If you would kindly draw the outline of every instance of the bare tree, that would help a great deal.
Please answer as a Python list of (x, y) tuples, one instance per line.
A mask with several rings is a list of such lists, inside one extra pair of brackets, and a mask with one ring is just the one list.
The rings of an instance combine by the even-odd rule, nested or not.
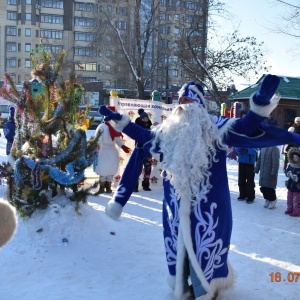
[[(219, 106), (223, 101), (220, 91), (226, 90), (232, 80), (232, 76), (241, 76), (249, 80), (251, 75), (257, 75), (260, 70), (267, 71), (268, 69), (264, 60), (262, 49), (263, 43), (258, 43), (254, 37), (239, 37), (238, 31), (223, 36), (218, 30), (218, 24), (212, 19), (209, 20), (209, 28), (210, 32), (207, 47), (203, 53), (203, 48), (199, 47), (199, 39), (204, 35), (203, 30), (203, 26), (199, 19), (201, 16), (194, 15), (193, 25), (189, 28), (187, 28), (181, 38), (178, 55), (181, 59), (184, 68), (192, 78), (196, 80), (205, 86), (216, 102)], [(208, 11), (208, 16), (212, 17), (215, 12), (222, 14), (225, 18), (228, 13), (223, 3), (213, 0), (209, 0)]]
[(297, 39), (300, 39), (300, 5), (295, 5), (289, 2), (290, 1), (275, 0), (275, 3), (282, 6), (284, 9), (275, 24), (275, 30), (273, 26), (272, 30), (276, 32), (285, 34), (289, 36), (294, 37)]
[(158, 13), (159, 1), (153, 0), (144, 1), (138, 0), (125, 2), (123, 7), (119, 5), (119, 16), (122, 8), (122, 15), (128, 15), (127, 22), (121, 20), (123, 19), (112, 19), (111, 14), (108, 13), (106, 7), (99, 6), (98, 17), (98, 24), (94, 41), (93, 46), (103, 51), (107, 51), (109, 47), (119, 56), (114, 59), (118, 59), (118, 70), (116, 70), (116, 76), (125, 77), (128, 83), (131, 77), (134, 81), (136, 86), (138, 97), (145, 100), (145, 89), (154, 73), (157, 63), (152, 59), (153, 55), (153, 43), (157, 30), (155, 21)]

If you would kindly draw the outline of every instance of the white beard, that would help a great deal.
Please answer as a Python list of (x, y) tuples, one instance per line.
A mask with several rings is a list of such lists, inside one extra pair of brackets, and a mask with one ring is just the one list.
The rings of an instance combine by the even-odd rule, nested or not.
[(227, 147), (221, 143), (221, 135), (216, 125), (212, 121), (211, 117), (203, 107), (196, 103), (192, 103), (178, 106), (156, 131), (156, 136), (154, 145), (158, 144), (163, 155), (162, 167), (166, 171), (167, 177), (174, 188), (178, 200), (182, 198), (189, 199), (194, 203), (198, 201), (200, 197), (199, 189), (202, 195), (207, 194), (211, 187), (209, 180), (211, 166), (213, 161), (216, 161), (215, 157), (217, 149), (227, 150)]

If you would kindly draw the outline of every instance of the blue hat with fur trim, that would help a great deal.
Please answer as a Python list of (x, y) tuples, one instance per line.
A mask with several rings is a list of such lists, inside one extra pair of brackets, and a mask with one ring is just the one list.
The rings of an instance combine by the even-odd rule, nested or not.
[(15, 110), (15, 109), (12, 105), (9, 109), (9, 116), (10, 118), (14, 118)]
[(201, 85), (193, 82), (191, 82), (187, 84), (184, 84), (180, 90), (178, 92), (178, 99), (180, 100), (181, 97), (187, 97), (192, 99), (200, 104), (206, 108), (206, 102), (204, 96), (204, 91)]

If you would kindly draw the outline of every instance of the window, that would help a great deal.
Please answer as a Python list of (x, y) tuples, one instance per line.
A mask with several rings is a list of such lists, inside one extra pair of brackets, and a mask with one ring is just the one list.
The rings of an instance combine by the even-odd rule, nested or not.
[(75, 10), (78, 11), (87, 11), (92, 12), (97, 11), (97, 5), (93, 3), (76, 2), (75, 3)]
[(26, 4), (29, 5), (30, 5), (32, 1), (30, 0), (26, 0)]
[(166, 15), (165, 12), (161, 12), (160, 14), (160, 18), (161, 20), (165, 20), (166, 19)]
[(45, 14), (41, 14), (41, 23), (50, 23), (59, 24), (63, 24), (63, 16), (61, 15)]
[(101, 72), (102, 70), (102, 66), (100, 65), (98, 65), (98, 72)]
[(107, 5), (107, 11), (108, 13), (112, 13), (112, 6), (111, 5)]
[(13, 11), (7, 11), (7, 19), (10, 20), (17, 20), (17, 12)]
[(31, 44), (27, 43), (25, 45), (25, 52), (30, 52), (31, 50)]
[(110, 57), (112, 55), (112, 51), (111, 50), (107, 50), (106, 53), (106, 57)]
[(84, 63), (79, 63), (75, 64), (75, 70), (82, 71), (97, 71), (97, 64), (95, 63), (88, 63), (82, 62)]
[(125, 55), (123, 51), (119, 51), (118, 53), (118, 57), (121, 58), (125, 58)]
[(110, 65), (106, 65), (105, 68), (106, 71), (110, 71), (111, 70), (111, 66)]
[(6, 63), (7, 61), (7, 67), (11, 67), (12, 68), (16, 67), (16, 58), (7, 58)]
[(167, 2), (166, 0), (161, 0), (160, 3), (161, 6), (166, 6), (167, 5), (166, 1)]
[(31, 63), (30, 59), (25, 59), (25, 67), (27, 68), (31, 68)]
[(26, 13), (25, 16), (26, 21), (27, 20), (31, 20), (31, 13)]
[(17, 51), (17, 46), (15, 42), (7, 42), (6, 45), (6, 51), (9, 52), (13, 52)]
[(18, 66), (20, 69), (21, 65), (21, 59), (18, 59)]
[(127, 23), (124, 21), (119, 21), (117, 24), (118, 29), (122, 30), (126, 30), (127, 28)]
[(21, 36), (21, 28), (19, 28), (18, 31), (18, 36)]
[(6, 29), (6, 35), (9, 36), (16, 36), (17, 34), (17, 28), (14, 26), (7, 26)]
[(31, 36), (31, 29), (29, 28), (25, 28), (25, 36)]
[(96, 25), (96, 19), (92, 18), (82, 17), (75, 17), (75, 25), (82, 26), (91, 27), (95, 27)]
[(178, 35), (180, 32), (179, 28), (175, 27), (174, 30), (174, 34)]
[(41, 0), (41, 6), (44, 7), (52, 8), (63, 9), (64, 5), (63, 7), (63, 1), (61, 0)]
[(74, 55), (85, 56), (96, 57), (96, 50), (93, 49), (89, 47), (75, 47), (74, 51)]
[(92, 77), (88, 76), (90, 77), (84, 76), (78, 76), (77, 79), (78, 77), (78, 81), (83, 82), (92, 82), (97, 81), (97, 78), (96, 77)]
[(159, 32), (162, 34), (166, 34), (166, 26), (162, 25), (159, 27)]
[(173, 75), (174, 77), (178, 77), (178, 70), (176, 69), (173, 70)]
[(39, 37), (39, 32), (40, 31), (36, 30), (36, 37)]
[(185, 21), (188, 23), (192, 23), (193, 21), (193, 15), (187, 15)]
[(120, 7), (119, 10), (119, 15), (122, 16), (126, 16), (127, 15), (127, 11), (126, 7)]
[(10, 5), (17, 5), (17, 0), (7, 0), (7, 4)]
[(75, 40), (78, 41), (93, 41), (94, 37), (94, 36), (93, 32), (75, 32)]
[(18, 43), (18, 50), (20, 53), (21, 49), (21, 43)]
[(40, 33), (40, 37), (43, 38), (60, 39), (64, 38), (63, 37), (63, 31), (61, 30), (42, 29), (41, 29)]
[(186, 8), (191, 10), (195, 10), (196, 8), (196, 6), (194, 2), (186, 2)]
[(61, 50), (63, 50), (63, 46), (61, 45), (55, 45), (45, 44), (44, 47), (45, 51), (49, 53), (57, 53)]

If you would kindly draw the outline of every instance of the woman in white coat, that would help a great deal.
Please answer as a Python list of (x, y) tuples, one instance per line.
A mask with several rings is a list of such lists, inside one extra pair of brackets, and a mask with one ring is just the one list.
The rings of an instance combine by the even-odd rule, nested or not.
[[(98, 163), (95, 169), (95, 173), (99, 175), (99, 180), (100, 186), (98, 192), (95, 194), (105, 193), (112, 193), (111, 186), (113, 177), (117, 172), (119, 165), (119, 153), (116, 147), (117, 144), (125, 152), (129, 154), (130, 150), (127, 146), (123, 145), (121, 138), (122, 134), (114, 129), (109, 122), (105, 122), (96, 127), (95, 137), (100, 130), (101, 134), (98, 144), (99, 146), (98, 159)], [(112, 106), (108, 106), (112, 111), (116, 109)]]

